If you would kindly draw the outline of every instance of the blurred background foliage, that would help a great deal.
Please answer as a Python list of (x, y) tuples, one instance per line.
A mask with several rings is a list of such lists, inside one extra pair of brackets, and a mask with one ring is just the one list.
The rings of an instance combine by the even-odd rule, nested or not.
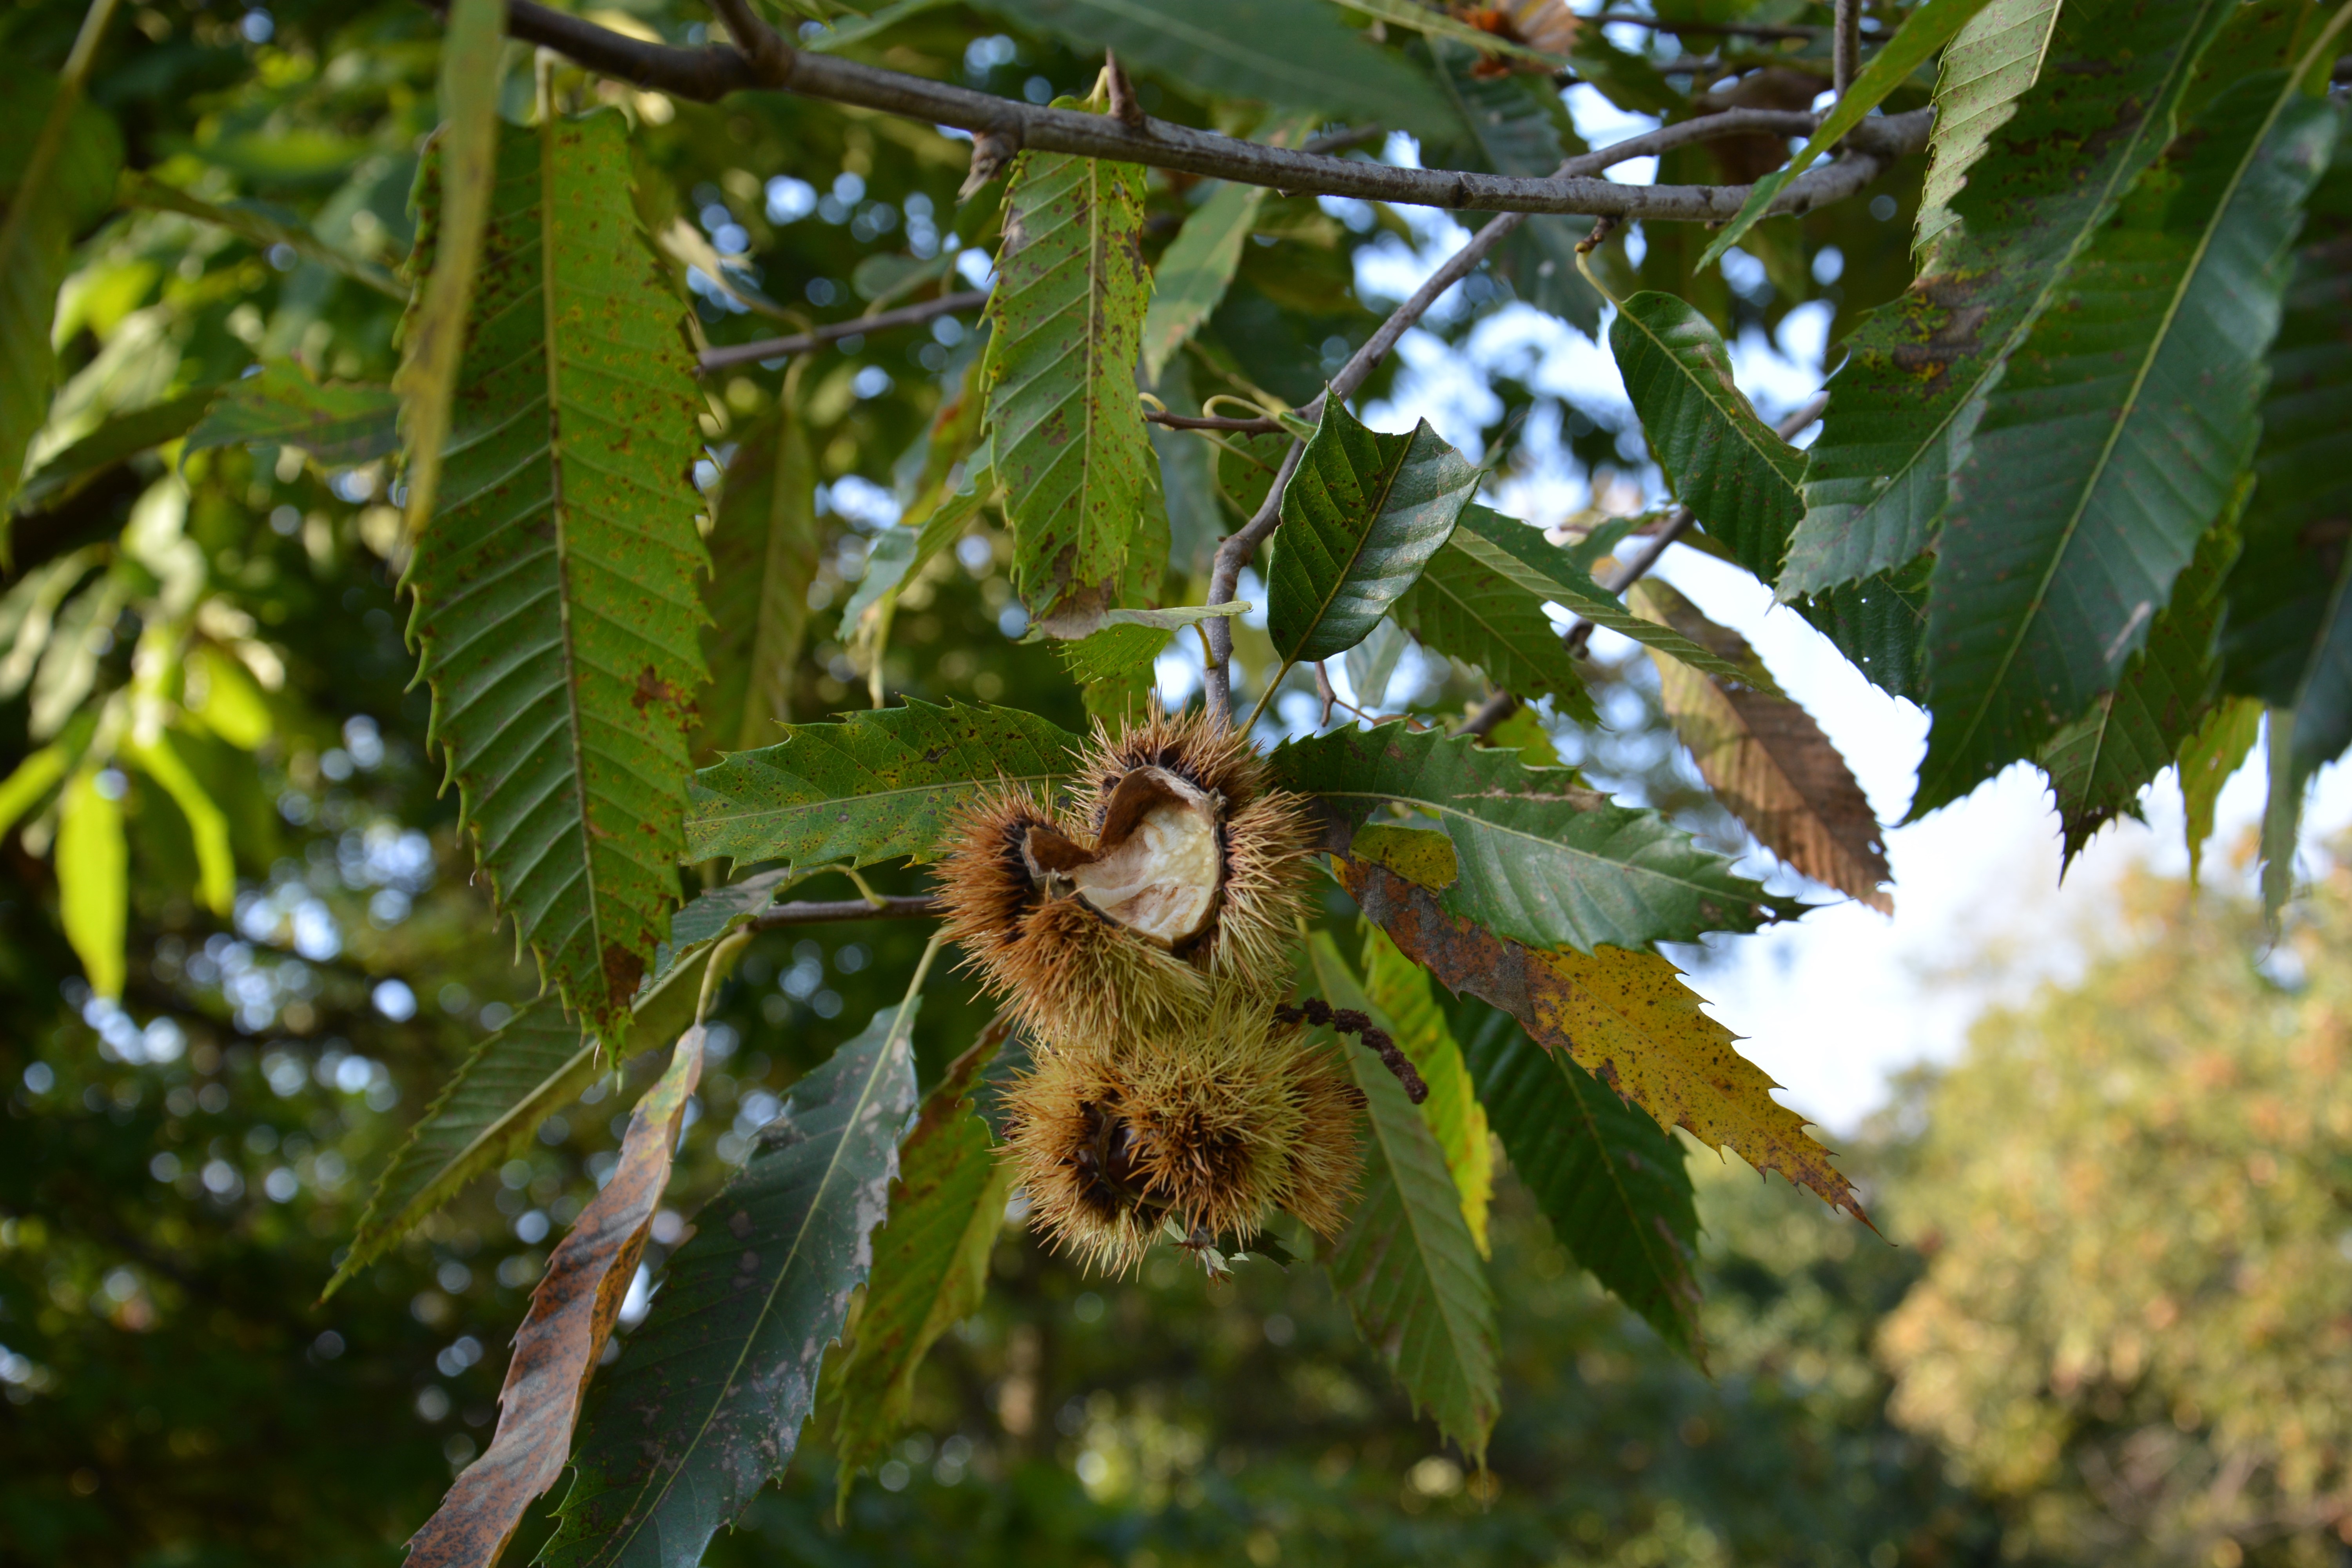
[[(112, 423), (282, 361), (321, 381), (385, 382), (399, 304), (360, 275), (405, 256), (418, 138), (429, 128), (438, 23), (415, 5), (226, 6), (134, 5), (92, 79), (133, 166), (238, 221), (136, 207), (83, 234), (57, 328), (66, 383), (0, 572), (0, 778), (47, 748), (83, 782), (57, 803), (0, 799), (0, 1560), (44, 1563), (385, 1563), (489, 1434), (505, 1343), (550, 1246), (595, 1188), (651, 1058), (549, 1121), (536, 1143), (322, 1309), (311, 1305), (390, 1151), (463, 1054), (537, 989), (475, 888), (424, 734), (382, 460), (336, 447), (196, 440), (124, 461)], [(1777, 1183), (1698, 1159), (1708, 1371), (1693, 1370), (1572, 1268), (1518, 1187), (1503, 1183), (1493, 1228), (1507, 1394), (1488, 1474), (1468, 1474), (1414, 1418), (1318, 1275), (1253, 1262), (1219, 1288), (1164, 1256), (1123, 1282), (1087, 1279), (1008, 1224), (986, 1309), (944, 1342), (920, 1378), (913, 1428), (835, 1519), (823, 1404), (794, 1468), (713, 1552), (719, 1563), (1570, 1562), (1601, 1563), (2324, 1563), (2346, 1560), (2352, 1103), (2342, 1089), (2352, 886), (2339, 871), (2273, 950), (2246, 910), (2150, 884), (2113, 957), (2076, 988), (1987, 1023), (1968, 1063), (1911, 1093), (1852, 1157), (1888, 1241)], [(649, 223), (726, 255), (729, 286), (675, 263), (710, 342), (836, 321), (939, 279), (993, 215), (955, 205), (965, 149), (919, 126), (776, 95), (697, 107), (557, 68), (556, 91), (636, 119)], [(868, 681), (837, 621), (875, 537), (925, 485), (926, 432), (960, 395), (976, 343), (950, 321), (838, 343), (786, 369), (714, 377), (705, 421), (714, 449), (774, 435), (784, 377), (820, 482), (808, 635), (792, 681), (796, 714), (861, 703)], [(651, 1268), (793, 1081), (896, 996), (924, 933), (882, 922), (762, 935), (731, 982)], [(1298, 401), (1371, 330), (1358, 253), (1407, 243), (1405, 220), (1366, 205), (1267, 199), (1239, 277), (1170, 401), (1260, 388)], [(1903, 285), (1916, 169), (1879, 196), (1761, 230), (1719, 275), (1690, 277), (1696, 235), (1619, 237), (1603, 261), (1696, 301), (1733, 332), (1819, 300), (1843, 326)], [(1076, 727), (1080, 693), (1045, 649), (1019, 646), (1003, 540), (982, 526), (899, 596), (882, 676), (894, 694), (1012, 702)], [(1097, 62), (951, 4), (913, 14), (852, 54), (1036, 100), (1087, 88)], [(1595, 673), (1606, 730), (1515, 729), (1624, 795), (1687, 810), (1695, 784), (1640, 661)], [(1496, 375), (1486, 458), (1566, 464), (1600, 491), (1643, 462), (1617, 410), (1535, 383)], [(65, 54), (80, 5), (16, 0), (0, 14), (0, 77), (27, 94)], [(58, 882), (58, 838), (115, 823), (128, 849), (128, 903), (110, 911)], [(1465, 673), (1408, 653), (1385, 706), (1454, 713), (1483, 694)], [(968, 995), (938, 986), (916, 1038), (927, 1082), (984, 1021)], [(119, 921), (122, 1001), (94, 1000), (64, 930)], [(1427, 329), (1457, 342), (1514, 298), (1515, 278), (1483, 272)], [(681, 43), (699, 37), (694, 7), (633, 0), (599, 16)], [(1678, 152), (1661, 179), (1748, 178), (1730, 142)], [(1792, 49), (1760, 91), (1808, 101), (1827, 65)], [(1250, 505), (1248, 453), (1222, 455), (1202, 505)], [(1150, 242), (1173, 234), (1191, 193), (1155, 177)], [(1146, 82), (1154, 113), (1206, 123), (1211, 110)], [(527, 108), (531, 61), (513, 51), (509, 110)], [(313, 236), (329, 258), (270, 238), (272, 223)], [(1769, 22), (1791, 5), (1701, 6)], [(1641, 70), (1602, 86), (1639, 109)]]

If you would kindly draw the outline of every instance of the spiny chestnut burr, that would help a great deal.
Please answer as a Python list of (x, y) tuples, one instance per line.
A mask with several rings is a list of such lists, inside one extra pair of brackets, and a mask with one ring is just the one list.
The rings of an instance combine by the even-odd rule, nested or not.
[(1269, 998), (1288, 976), (1296, 920), (1303, 910), (1310, 837), (1303, 802), (1268, 787), (1264, 763), (1244, 738), (1211, 727), (1199, 716), (1170, 716), (1156, 710), (1142, 723), (1097, 730), (1081, 757), (1069, 810), (1059, 811), (1022, 785), (983, 791), (958, 817), (938, 881), (948, 929), (985, 986), (1033, 1029), (1054, 1040), (1102, 1040), (1122, 1032), (1179, 1034), (1195, 1028), (1217, 992), (1229, 986)]
[(1327, 1237), (1338, 1231), (1360, 1164), (1354, 1125), (1363, 1100), (1332, 1053), (1305, 1046), (1300, 1029), (1237, 997), (1212, 1011), (1202, 1028), (1184, 1037), (1139, 1037), (1104, 1049), (1076, 1042), (1034, 1044), (1032, 1066), (1009, 1094), (1009, 1159), (1031, 1201), (1033, 1222), (1058, 1247), (1077, 1252), (1089, 1264), (1118, 1274), (1139, 1261), (1173, 1219), (1178, 1232), (1247, 1242), (1258, 1233), (1270, 1208), (1280, 1205)]

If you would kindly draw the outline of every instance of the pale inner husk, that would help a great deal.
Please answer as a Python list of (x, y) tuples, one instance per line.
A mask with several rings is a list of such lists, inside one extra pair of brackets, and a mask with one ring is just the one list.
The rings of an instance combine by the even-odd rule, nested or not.
[(1088, 863), (1072, 867), (1064, 874), (1090, 906), (1138, 933), (1174, 947), (1199, 936), (1213, 922), (1223, 871), (1215, 799), (1183, 779), (1159, 768), (1138, 769), (1121, 782), (1106, 814), (1104, 845)]

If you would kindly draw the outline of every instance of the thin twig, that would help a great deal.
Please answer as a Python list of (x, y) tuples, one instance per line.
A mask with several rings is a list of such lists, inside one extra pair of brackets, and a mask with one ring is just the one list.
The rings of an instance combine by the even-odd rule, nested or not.
[(707, 350), (698, 358), (698, 371), (704, 374), (746, 363), (788, 357), (842, 339), (902, 326), (914, 325), (980, 307), (989, 299), (987, 290), (967, 290), (874, 314), (819, 327), (804, 333)]
[(1280, 421), (1270, 417), (1253, 418), (1185, 416), (1147, 407), (1143, 416), (1148, 422), (1178, 430), (1210, 431), (1250, 435), (1280, 433), (1285, 427)]
[(1417, 1106), (1424, 1102), (1430, 1091), (1411, 1059), (1402, 1051), (1391, 1036), (1373, 1024), (1368, 1015), (1357, 1009), (1335, 1009), (1322, 998), (1307, 998), (1297, 1005), (1279, 1005), (1274, 1009), (1276, 1020), (1287, 1024), (1307, 1023), (1317, 1026), (1330, 1026), (1336, 1032), (1357, 1034), (1364, 1045), (1374, 1051), (1404, 1088), (1409, 1100)]
[(752, 917), (750, 924), (760, 931), (798, 925), (882, 919), (922, 919), (941, 917), (947, 911), (940, 900), (930, 895), (884, 896), (877, 904), (860, 899), (831, 900), (804, 900), (771, 906)]
[(1858, 68), (1860, 0), (1835, 0), (1834, 10), (1835, 23), (1832, 37), (1832, 90), (1841, 100), (1848, 92)]
[[(1738, 215), (1748, 186), (1636, 185), (1574, 174), (1531, 179), (1456, 170), (1402, 168), (1361, 158), (1340, 158), (1252, 142), (1148, 117), (1139, 129), (1103, 114), (1039, 106), (791, 47), (779, 39), (760, 58), (726, 44), (684, 48), (639, 40), (530, 0), (510, 0), (507, 29), (514, 37), (546, 47), (605, 75), (698, 101), (714, 101), (740, 90), (783, 90), (998, 138), (1003, 146), (1120, 161), (1288, 191), (1459, 210), (1607, 216), (1651, 221), (1722, 222)], [(1801, 213), (1854, 194), (1898, 157), (1924, 147), (1933, 110), (1869, 120), (1856, 129), (1845, 155), (1791, 182), (1773, 205), (1773, 213)], [(421, 0), (434, 9), (446, 9), (446, 0)]]

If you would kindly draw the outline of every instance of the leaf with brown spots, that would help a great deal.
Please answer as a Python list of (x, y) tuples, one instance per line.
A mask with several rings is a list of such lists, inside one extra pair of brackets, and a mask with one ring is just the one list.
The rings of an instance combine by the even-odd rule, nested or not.
[(1565, 949), (1545, 952), (1509, 942), (1445, 912), (1435, 896), (1384, 868), (1341, 858), (1335, 862), (1341, 881), (1367, 916), (1383, 928), (1400, 949), (1456, 994), (1472, 994), (1514, 1016), (1539, 1044), (1559, 1050), (1669, 1128), (1680, 1125), (1710, 1147), (1732, 1150), (1759, 1170), (1775, 1171), (1868, 1223), (1852, 1184), (1834, 1168), (1829, 1152), (1805, 1133), (1803, 1119), (1770, 1099), (1770, 1079), (1732, 1048), (1736, 1036), (1699, 1010), (1701, 999), (1683, 986), (1675, 965), (1655, 954), (1606, 947), (1589, 954)]
[(1890, 879), (1877, 820), (1845, 761), (1803, 708), (1776, 691), (1760, 660), (1739, 635), (1709, 620), (1675, 589), (1653, 580), (1634, 584), (1630, 602), (1638, 614), (1672, 627), (1732, 663), (1756, 669), (1755, 683), (1730, 682), (1654, 653), (1666, 716), (1718, 800), (1765, 845), (1793, 868), (1891, 916), (1894, 900), (1880, 886)]
[(597, 1366), (639, 1262), (654, 1215), (667, 1182), (687, 1100), (698, 1081), (705, 1030), (698, 1024), (678, 1041), (667, 1068), (633, 1110), (614, 1173), (551, 1255), (518, 1335), (502, 1392), (500, 1419), (488, 1449), (459, 1476), (433, 1516), (408, 1543), (407, 1568), (486, 1568), (496, 1563), (530, 1502), (549, 1489), (562, 1470), (588, 1381)]

